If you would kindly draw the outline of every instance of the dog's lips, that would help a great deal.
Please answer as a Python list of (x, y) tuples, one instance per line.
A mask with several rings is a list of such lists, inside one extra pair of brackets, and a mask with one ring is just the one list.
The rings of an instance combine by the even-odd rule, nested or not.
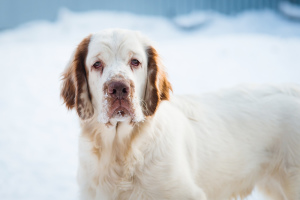
[(120, 117), (123, 117), (127, 115), (128, 113), (129, 115), (129, 111), (125, 108), (121, 106), (116, 109), (114, 111), (112, 115), (112, 116), (116, 116), (116, 115)]
[(123, 100), (116, 100), (115, 103), (114, 101), (110, 107), (108, 114), (109, 118), (118, 117), (134, 116), (133, 115), (132, 109), (130, 105), (127, 101)]

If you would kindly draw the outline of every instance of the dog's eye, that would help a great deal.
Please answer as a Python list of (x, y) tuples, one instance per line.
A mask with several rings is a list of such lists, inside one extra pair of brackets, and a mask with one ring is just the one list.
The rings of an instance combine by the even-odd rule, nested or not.
[(131, 65), (136, 67), (140, 65), (140, 62), (136, 59), (132, 59), (131, 61)]
[(102, 67), (102, 63), (99, 61), (98, 61), (94, 63), (93, 66), (95, 69), (98, 69)]

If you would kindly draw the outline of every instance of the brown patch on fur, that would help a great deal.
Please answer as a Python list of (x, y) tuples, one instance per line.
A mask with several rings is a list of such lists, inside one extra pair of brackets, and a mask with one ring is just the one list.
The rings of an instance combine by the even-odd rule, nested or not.
[(157, 52), (153, 47), (149, 47), (147, 50), (148, 58), (148, 71), (147, 75), (148, 77), (145, 95), (145, 99), (144, 112), (145, 116), (150, 116), (154, 114), (159, 104), (162, 100), (169, 100), (170, 96), (169, 92), (172, 91), (172, 87), (170, 83), (167, 78), (166, 72), (164, 70), (160, 60)]
[(64, 73), (62, 76), (63, 76), (62, 81), (63, 81), (62, 85), (61, 94), (60, 94), (63, 99), (64, 99), (64, 103), (65, 103), (68, 109), (72, 109), (75, 105), (75, 87), (73, 77), (73, 68), (69, 67)]
[(85, 62), (88, 50), (88, 46), (90, 41), (91, 36), (89, 36), (82, 40), (82, 41), (78, 46), (74, 56), (73, 60), (70, 65), (64, 73), (62, 78), (63, 82), (62, 86), (61, 95), (68, 109), (71, 109), (75, 107), (80, 118), (84, 119), (82, 120), (88, 119), (93, 116), (94, 110), (91, 101), (92, 98), (90, 94), (87, 79), (87, 72)]

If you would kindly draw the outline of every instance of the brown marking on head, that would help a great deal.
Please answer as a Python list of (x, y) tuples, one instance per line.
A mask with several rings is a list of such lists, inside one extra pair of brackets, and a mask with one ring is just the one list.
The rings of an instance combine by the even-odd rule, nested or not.
[(64, 102), (69, 110), (75, 107), (80, 118), (84, 120), (93, 117), (94, 111), (91, 101), (91, 96), (89, 90), (87, 79), (87, 72), (85, 64), (86, 57), (88, 52), (88, 47), (90, 40), (91, 36), (89, 36), (82, 40), (82, 41), (78, 46), (74, 55), (69, 65), (63, 75), (62, 81), (63, 80), (61, 92), (61, 96), (64, 100)]
[(149, 116), (153, 115), (158, 107), (159, 103), (163, 100), (169, 100), (170, 98), (170, 89), (172, 92), (172, 87), (170, 83), (167, 78), (167, 76), (159, 57), (157, 52), (154, 48), (150, 46), (147, 50), (148, 60), (148, 66), (147, 77), (148, 77), (146, 89), (145, 94), (145, 104), (143, 109), (145, 116)]

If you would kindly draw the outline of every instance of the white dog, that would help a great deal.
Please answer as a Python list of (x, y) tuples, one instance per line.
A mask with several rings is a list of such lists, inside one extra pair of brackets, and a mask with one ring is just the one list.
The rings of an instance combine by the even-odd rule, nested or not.
[(298, 86), (292, 85), (280, 86), (242, 87), (199, 96), (178, 96), (170, 94), (171, 87), (157, 53), (148, 39), (135, 31), (119, 30), (107, 30), (88, 36), (80, 43), (64, 73), (61, 95), (69, 109), (75, 108), (81, 120), (82, 132), (79, 143), (79, 155), (80, 161), (78, 179), (82, 200), (143, 199), (160, 200), (164, 199), (181, 200), (222, 200), (248, 196), (256, 186), (275, 200), (300, 200), (300, 90)]

